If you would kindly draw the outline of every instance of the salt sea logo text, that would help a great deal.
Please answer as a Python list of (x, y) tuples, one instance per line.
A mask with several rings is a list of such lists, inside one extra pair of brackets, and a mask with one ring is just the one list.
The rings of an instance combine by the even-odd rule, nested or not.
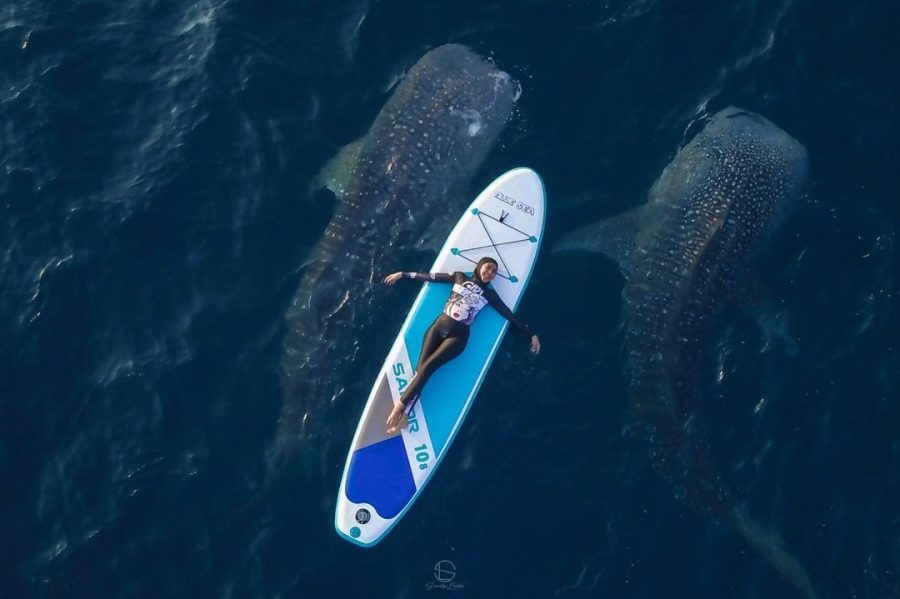
[(436, 582), (428, 581), (425, 585), (426, 590), (442, 589), (443, 590), (452, 590), (463, 589), (465, 585), (454, 581), (456, 574), (456, 566), (452, 561), (446, 560), (440, 560), (434, 565), (433, 574)]
[(534, 208), (528, 204), (524, 203), (509, 195), (499, 191), (494, 194), (494, 198), (525, 213), (533, 216), (535, 213)]

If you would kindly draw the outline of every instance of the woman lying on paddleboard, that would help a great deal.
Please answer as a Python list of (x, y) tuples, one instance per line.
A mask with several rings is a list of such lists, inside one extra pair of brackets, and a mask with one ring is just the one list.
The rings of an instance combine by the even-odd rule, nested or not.
[(425, 333), (415, 376), (394, 408), (387, 421), (387, 433), (394, 433), (407, 425), (407, 412), (417, 401), (425, 384), (437, 369), (462, 353), (468, 341), (470, 326), (481, 309), (486, 305), (490, 305), (513, 325), (516, 330), (530, 337), (532, 353), (537, 354), (540, 350), (540, 340), (530, 327), (517, 318), (488, 283), (496, 277), (497, 263), (493, 258), (485, 257), (478, 261), (472, 275), (467, 277), (463, 272), (439, 273), (396, 272), (385, 277), (383, 282), (390, 286), (403, 277), (424, 281), (453, 283), (451, 294), (442, 312)]

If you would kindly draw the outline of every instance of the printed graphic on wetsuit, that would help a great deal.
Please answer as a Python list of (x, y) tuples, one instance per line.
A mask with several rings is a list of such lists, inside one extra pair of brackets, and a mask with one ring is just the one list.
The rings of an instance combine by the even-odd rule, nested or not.
[(443, 312), (454, 319), (467, 325), (471, 325), (480, 310), (488, 303), (486, 298), (484, 297), (482, 288), (476, 283), (470, 281), (466, 281), (462, 283), (455, 283), (452, 288), (452, 292)]

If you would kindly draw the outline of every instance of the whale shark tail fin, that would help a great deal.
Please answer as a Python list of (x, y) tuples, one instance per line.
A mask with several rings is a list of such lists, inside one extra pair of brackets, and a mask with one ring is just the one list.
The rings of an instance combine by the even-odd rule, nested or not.
[(783, 543), (779, 535), (772, 531), (767, 529), (753, 519), (744, 507), (740, 505), (734, 505), (728, 523), (738, 532), (745, 542), (767, 561), (776, 571), (806, 599), (816, 599), (817, 595), (807, 572), (803, 565), (783, 547)]

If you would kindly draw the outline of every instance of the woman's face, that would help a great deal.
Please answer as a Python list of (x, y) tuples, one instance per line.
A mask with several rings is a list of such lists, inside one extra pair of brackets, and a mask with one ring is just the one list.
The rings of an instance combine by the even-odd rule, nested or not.
[(486, 262), (481, 267), (479, 273), (480, 278), (483, 282), (488, 283), (495, 278), (497, 271), (497, 267), (494, 263)]

